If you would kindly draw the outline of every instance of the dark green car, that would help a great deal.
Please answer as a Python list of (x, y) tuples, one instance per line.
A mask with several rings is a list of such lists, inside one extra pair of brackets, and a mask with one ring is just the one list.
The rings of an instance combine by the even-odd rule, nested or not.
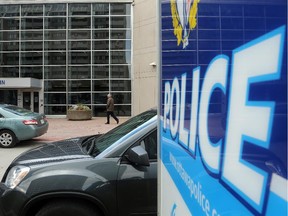
[(129, 120), (103, 135), (84, 137), (60, 141), (44, 145), (24, 153), (14, 160), (7, 170), (0, 185), (0, 216), (103, 216), (157, 215), (157, 110), (149, 110)]

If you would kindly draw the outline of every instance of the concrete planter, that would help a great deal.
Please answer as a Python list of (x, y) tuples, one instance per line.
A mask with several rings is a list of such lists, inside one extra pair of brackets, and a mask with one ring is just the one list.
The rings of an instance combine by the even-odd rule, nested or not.
[(66, 116), (68, 120), (77, 120), (75, 121), (84, 120), (88, 120), (92, 119), (92, 110), (68, 110), (67, 112), (67, 116)]

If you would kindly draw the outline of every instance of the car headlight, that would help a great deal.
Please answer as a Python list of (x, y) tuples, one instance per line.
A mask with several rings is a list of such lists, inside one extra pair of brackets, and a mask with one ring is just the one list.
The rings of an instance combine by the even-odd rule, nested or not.
[(25, 176), (29, 173), (30, 169), (29, 167), (23, 166), (19, 165), (21, 166), (16, 166), (12, 168), (11, 169), (8, 174), (6, 178), (5, 185), (9, 188), (13, 189), (14, 188), (23, 180)]

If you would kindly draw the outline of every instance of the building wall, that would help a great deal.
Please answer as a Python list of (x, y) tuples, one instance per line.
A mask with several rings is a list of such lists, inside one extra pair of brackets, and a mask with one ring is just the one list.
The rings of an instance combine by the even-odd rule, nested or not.
[[(111, 92), (115, 100), (115, 108), (118, 115), (131, 116), (131, 81), (132, 74), (131, 69), (132, 61), (131, 52), (132, 30), (131, 1), (97, 1), (62, 1), (58, 4), (48, 0), (52, 4), (43, 4), (44, 1), (0, 1), (0, 54), (1, 58), (0, 71), (0, 77), (21, 78), (29, 77), (44, 80), (44, 111), (46, 115), (65, 115), (68, 107), (78, 103), (84, 103), (92, 108), (94, 116), (106, 116), (106, 95)], [(20, 86), (15, 86), (13, 90), (19, 90)]]
[(158, 55), (157, 48), (157, 12), (157, 7), (158, 1), (152, 0), (134, 0), (133, 19), (133, 28), (133, 60), (132, 68), (133, 73), (132, 80), (132, 115), (134, 115), (153, 107), (155, 107), (157, 104), (158, 95), (157, 70), (158, 65), (154, 66), (150, 65), (153, 62), (157, 64)]

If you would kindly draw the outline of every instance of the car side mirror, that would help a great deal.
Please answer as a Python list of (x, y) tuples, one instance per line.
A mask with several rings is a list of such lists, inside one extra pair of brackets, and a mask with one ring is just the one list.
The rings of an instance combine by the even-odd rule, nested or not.
[(137, 165), (146, 166), (150, 166), (150, 164), (148, 154), (144, 148), (140, 146), (135, 146), (129, 150), (127, 155), (126, 156), (129, 161)]

